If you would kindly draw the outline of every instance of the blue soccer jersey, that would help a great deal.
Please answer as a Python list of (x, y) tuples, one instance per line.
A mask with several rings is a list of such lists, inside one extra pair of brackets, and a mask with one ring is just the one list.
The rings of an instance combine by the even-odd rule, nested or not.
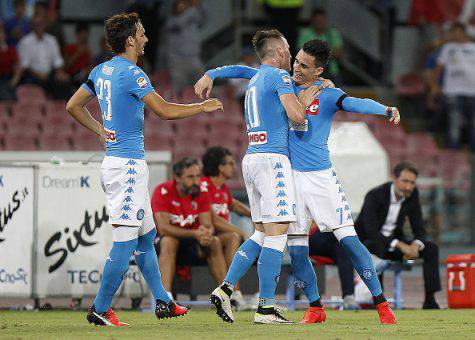
[[(325, 88), (306, 109), (306, 120), (301, 124), (296, 124), (289, 120), (289, 142), (290, 158), (292, 169), (300, 171), (319, 171), (331, 168), (332, 164), (327, 143), (331, 128), (331, 124), (335, 113), (339, 110), (358, 113), (385, 116), (393, 114), (391, 109), (373, 100), (356, 98), (347, 96), (340, 88)], [(221, 77), (224, 78), (240, 78), (253, 79), (257, 76), (258, 70), (253, 68), (237, 65), (218, 68), (208, 71), (207, 74), (213, 79)], [(306, 88), (298, 87), (292, 79), (291, 84), (296, 95)], [(322, 83), (318, 81), (314, 85), (319, 85)], [(246, 100), (246, 110), (248, 105)], [(246, 123), (248, 118), (246, 114)]]
[(92, 70), (86, 83), (81, 85), (98, 99), (101, 108), (103, 124), (106, 134), (106, 155), (118, 157), (144, 159), (144, 138), (143, 133), (144, 115), (142, 98), (149, 93), (154, 91), (146, 74), (137, 65), (125, 58), (117, 56), (110, 60), (98, 65)]
[(290, 76), (287, 71), (266, 65), (262, 65), (259, 70), (251, 79), (247, 88), (245, 103), (245, 115), (249, 144), (247, 153), (274, 153), (288, 155), (288, 118), (285, 110), (280, 100), (279, 96), (285, 94), (293, 94), (294, 90)]
[[(336, 112), (340, 110), (341, 100), (347, 96), (340, 88), (328, 88), (322, 90), (321, 94), (307, 108), (307, 113), (305, 121), (301, 124), (297, 124), (291, 123), (289, 134), (289, 146), (292, 169), (300, 171), (316, 171), (325, 170), (331, 168), (332, 164), (327, 143), (331, 128), (331, 123)], [(300, 92), (302, 89), (297, 86), (295, 88), (296, 93)], [(340, 100), (340, 104), (336, 103)]]

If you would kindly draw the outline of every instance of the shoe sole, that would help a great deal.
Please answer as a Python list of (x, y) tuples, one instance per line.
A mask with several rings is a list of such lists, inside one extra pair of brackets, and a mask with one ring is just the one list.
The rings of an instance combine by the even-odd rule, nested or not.
[(160, 315), (160, 316), (155, 313), (156, 316), (159, 320), (164, 319), (168, 319), (180, 317), (186, 315), (190, 309), (187, 309), (185, 313), (177, 315), (167, 316), (169, 315)]
[(281, 325), (290, 324), (296, 324), (295, 322), (288, 320), (283, 322), (273, 321), (268, 320), (270, 321), (258, 320), (254, 319), (254, 323), (257, 324), (277, 324)]
[(86, 317), (86, 318), (90, 325), (91, 323), (95, 325), (96, 326), (106, 326), (115, 327), (115, 325), (114, 325), (105, 319), (100, 316), (99, 314), (95, 313), (88, 313)]
[(211, 294), (210, 299), (211, 303), (215, 306), (216, 310), (216, 314), (225, 322), (232, 323), (234, 322), (228, 314), (227, 314), (222, 306), (222, 302), (220, 298), (218, 296), (212, 295)]
[(254, 321), (255, 324), (272, 324), (277, 325), (275, 324), (282, 325), (286, 325), (297, 324), (294, 322), (290, 322), (292, 321), (286, 322), (268, 322)]

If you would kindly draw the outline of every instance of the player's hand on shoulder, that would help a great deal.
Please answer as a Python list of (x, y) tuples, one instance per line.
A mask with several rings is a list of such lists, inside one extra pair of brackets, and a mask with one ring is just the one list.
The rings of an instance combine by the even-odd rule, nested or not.
[(321, 91), (320, 87), (316, 85), (314, 85), (299, 93), (298, 95), (298, 99), (301, 104), (305, 106), (310, 106), (316, 97)]
[(387, 107), (386, 109), (387, 117), (389, 118), (389, 122), (393, 122), (394, 126), (395, 125), (399, 124), (400, 120), (400, 114), (397, 108), (395, 107)]
[(203, 99), (203, 94), (205, 94), (206, 98), (209, 98), (209, 96), (213, 86), (213, 80), (206, 74), (205, 74), (195, 83), (194, 87), (195, 93), (199, 98)]
[(201, 103), (202, 107), (202, 111), (207, 112), (212, 112), (218, 110), (224, 111), (223, 106), (223, 104), (219, 100), (215, 98), (210, 98), (212, 99), (208, 99)]
[(319, 86), (322, 90), (326, 88), (335, 88), (335, 86), (333, 82), (329, 79), (326, 79), (321, 77), (317, 79), (319, 80), (318, 81), (322, 82), (321, 86), (320, 84)]

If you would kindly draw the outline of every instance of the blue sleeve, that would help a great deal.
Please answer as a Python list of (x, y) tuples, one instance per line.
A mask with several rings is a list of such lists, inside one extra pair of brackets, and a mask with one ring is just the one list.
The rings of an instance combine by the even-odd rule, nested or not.
[(96, 96), (96, 93), (94, 85), (96, 80), (97, 66), (90, 72), (90, 73), (86, 82), (81, 85), (84, 88), (90, 93), (92, 94), (90, 95)]
[(266, 79), (266, 83), (273, 91), (277, 92), (278, 96), (285, 94), (295, 94), (294, 89), (290, 75), (287, 71), (283, 70), (277, 70), (274, 72), (269, 72)]
[(361, 114), (369, 114), (385, 116), (387, 115), (387, 106), (381, 104), (371, 99), (363, 99), (351, 97), (344, 97), (341, 102), (341, 107), (344, 111), (360, 113)]
[(258, 71), (258, 69), (246, 66), (240, 65), (232, 65), (228, 66), (219, 67), (208, 71), (206, 73), (211, 79), (222, 78), (240, 78), (251, 79)]
[(154, 90), (152, 86), (148, 77), (143, 70), (139, 69), (141, 68), (137, 66), (126, 70), (121, 78), (121, 84), (126, 91), (141, 100), (143, 97)]

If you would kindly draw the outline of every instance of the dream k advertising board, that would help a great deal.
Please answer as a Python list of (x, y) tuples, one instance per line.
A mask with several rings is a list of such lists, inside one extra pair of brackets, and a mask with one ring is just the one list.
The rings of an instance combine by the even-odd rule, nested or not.
[(100, 164), (92, 163), (85, 165), (77, 163), (58, 166), (46, 164), (39, 167), (38, 172), (38, 202), (37, 209), (38, 227), (36, 275), (37, 288), (35, 295), (39, 297), (52, 296), (71, 296), (94, 295), (98, 290), (101, 277), (101, 271), (112, 245), (112, 227), (108, 222), (109, 218), (106, 208), (105, 196), (100, 183)]

